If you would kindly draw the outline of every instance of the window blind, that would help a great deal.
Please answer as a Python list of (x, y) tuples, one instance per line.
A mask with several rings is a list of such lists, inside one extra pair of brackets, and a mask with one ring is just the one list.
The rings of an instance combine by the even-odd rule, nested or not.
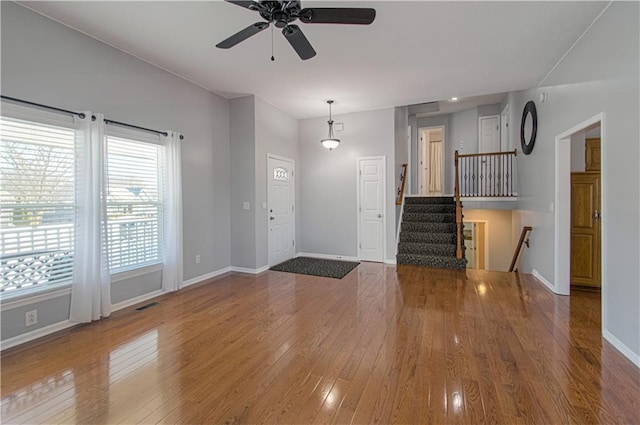
[(72, 277), (75, 200), (74, 185), (74, 128), (67, 127), (2, 116), (0, 123), (0, 291), (3, 295), (46, 284), (69, 283)]
[(162, 262), (162, 219), (160, 154), (161, 146), (120, 137), (108, 135), (106, 139), (107, 195), (107, 238), (106, 245), (108, 253), (111, 274), (141, 266)]

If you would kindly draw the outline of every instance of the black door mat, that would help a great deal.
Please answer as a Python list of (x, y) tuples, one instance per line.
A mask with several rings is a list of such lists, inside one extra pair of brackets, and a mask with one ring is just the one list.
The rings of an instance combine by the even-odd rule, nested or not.
[(279, 264), (270, 268), (270, 270), (293, 273), (341, 279), (361, 263), (353, 262), (336, 260), (332, 260), (304, 257), (298, 257)]

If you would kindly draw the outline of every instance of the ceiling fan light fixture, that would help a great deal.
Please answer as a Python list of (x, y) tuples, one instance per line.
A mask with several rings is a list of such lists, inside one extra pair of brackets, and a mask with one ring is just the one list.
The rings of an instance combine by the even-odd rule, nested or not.
[(335, 137), (333, 133), (333, 126), (334, 122), (332, 119), (332, 106), (333, 100), (328, 100), (327, 102), (329, 105), (329, 117), (328, 124), (329, 126), (328, 137), (320, 141), (323, 147), (331, 151), (339, 146), (340, 140)]

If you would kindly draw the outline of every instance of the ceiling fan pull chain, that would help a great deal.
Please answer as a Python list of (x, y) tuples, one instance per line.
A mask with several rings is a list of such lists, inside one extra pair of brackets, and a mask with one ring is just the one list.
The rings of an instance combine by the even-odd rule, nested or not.
[(273, 29), (273, 25), (270, 25), (271, 29), (271, 51), (272, 49), (271, 61), (275, 61), (274, 54), (274, 40)]

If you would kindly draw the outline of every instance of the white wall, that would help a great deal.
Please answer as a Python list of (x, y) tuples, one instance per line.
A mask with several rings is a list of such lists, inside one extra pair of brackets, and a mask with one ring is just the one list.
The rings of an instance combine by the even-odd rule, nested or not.
[[(2, 94), (72, 110), (88, 110), (104, 113), (107, 118), (156, 129), (172, 129), (180, 132), (186, 137), (182, 144), (184, 219), (184, 277), (186, 281), (230, 266), (230, 223), (229, 106), (226, 100), (208, 91), (11, 2), (1, 2), (1, 74)], [(68, 295), (38, 304), (39, 323), (36, 327), (24, 328), (24, 307), (2, 311), (2, 340), (68, 319)], [(159, 273), (151, 282), (146, 276), (113, 285), (113, 302), (124, 301), (159, 287)], [(201, 263), (196, 265), (194, 259), (196, 254), (201, 255)]]
[[(640, 366), (640, 224), (639, 125), (639, 67), (640, 35), (638, 18), (640, 6), (637, 2), (614, 2), (544, 82), (543, 88), (510, 94), (512, 108), (520, 114), (527, 100), (536, 100), (538, 115), (538, 134), (535, 148), (530, 156), (517, 155), (520, 177), (519, 198), (519, 210), (514, 217), (514, 226), (525, 224), (535, 226), (531, 236), (531, 249), (527, 250), (522, 261), (522, 270), (528, 272), (536, 269), (544, 279), (555, 285), (554, 268), (558, 253), (554, 252), (554, 215), (549, 208), (555, 197), (555, 137), (600, 113), (604, 113), (604, 125), (602, 129), (603, 257), (603, 335)], [(519, 119), (518, 126), (512, 126), (511, 136), (519, 138)], [(540, 92), (547, 93), (547, 102), (537, 102)]]
[(299, 251), (320, 254), (348, 256), (357, 256), (357, 233), (356, 190), (357, 186), (356, 165), (356, 157), (386, 155), (387, 180), (386, 185), (386, 235), (387, 241), (386, 260), (395, 261), (394, 185), (395, 181), (393, 170), (395, 162), (394, 151), (394, 108), (385, 109), (334, 116), (334, 121), (344, 123), (344, 131), (335, 135), (342, 140), (340, 146), (331, 152), (322, 147), (320, 139), (325, 138), (328, 130), (327, 117), (300, 120), (300, 154), (299, 181), (302, 189), (299, 202), (301, 213), (300, 233), (301, 238)]

